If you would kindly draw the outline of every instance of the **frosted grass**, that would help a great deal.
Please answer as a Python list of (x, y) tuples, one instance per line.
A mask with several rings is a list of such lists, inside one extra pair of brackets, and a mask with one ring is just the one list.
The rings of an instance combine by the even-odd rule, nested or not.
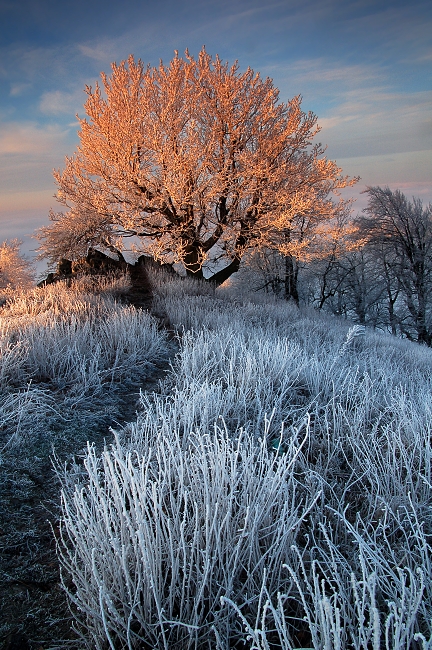
[[(1, 427), (4, 449), (9, 445), (8, 439), (16, 444), (26, 432), (31, 436), (31, 428), (42, 428), (44, 420), (48, 429), (51, 416), (56, 412), (59, 423), (65, 417), (73, 418), (76, 408), (97, 414), (104, 408), (101, 402), (103, 393), (111, 392), (110, 401), (114, 399), (113, 392), (121, 385), (140, 380), (151, 372), (156, 362), (167, 354), (166, 337), (158, 328), (158, 323), (149, 313), (118, 303), (115, 298), (128, 284), (127, 278), (115, 277), (111, 279), (102, 278), (99, 282), (94, 278), (82, 279), (67, 285), (62, 282), (25, 292), (16, 292), (0, 310), (0, 406), (3, 416)], [(43, 417), (44, 410), (50, 417)]]
[[(432, 636), (431, 540), (432, 536), (431, 477), (431, 350), (283, 304), (245, 301), (219, 291), (212, 296), (198, 284), (172, 278), (165, 289), (161, 281), (156, 286), (158, 304), (178, 330), (180, 349), (159, 395), (142, 394), (142, 411), (136, 421), (118, 433), (116, 444), (99, 458), (91, 448), (86, 455), (84, 472), (64, 476), (62, 563), (74, 587), (67, 590), (87, 647), (191, 647), (228, 648), (244, 639), (248, 648), (283, 648), (416, 650), (430, 648)], [(223, 515), (236, 517), (246, 502), (252, 512), (269, 514), (263, 529), (254, 527), (240, 552), (238, 522), (216, 542), (204, 532), (214, 524), (214, 530), (226, 531)], [(230, 565), (239, 552), (244, 572), (230, 584), (217, 563)], [(282, 484), (266, 471), (285, 466)], [(209, 573), (197, 562), (184, 559), (201, 557)], [(266, 544), (255, 545), (265, 529)]]
[(116, 303), (110, 296), (87, 296), (78, 291), (69, 293), (67, 287), (55, 285), (47, 291), (40, 289), (29, 295), (27, 304), (23, 296), (2, 310), (0, 317), (0, 352), (1, 358), (0, 387), (24, 385), (30, 381), (49, 384), (55, 388), (70, 387), (83, 392), (96, 391), (105, 380), (114, 381), (129, 377), (161, 356), (165, 351), (163, 335), (159, 332), (156, 320), (146, 312)]
[(141, 441), (139, 449), (126, 450), (119, 440), (98, 459), (91, 447), (85, 458), (85, 482), (65, 490), (64, 495), (61, 563), (74, 580), (74, 591), (67, 590), (71, 600), (77, 607), (92, 647), (103, 648), (107, 640), (111, 648), (119, 643), (126, 647), (135, 647), (141, 642), (160, 648), (196, 648), (215, 642), (215, 632), (227, 638), (233, 625), (233, 613), (221, 606), (220, 597), (228, 595), (236, 600), (246, 599), (251, 612), (256, 608), (256, 597), (267, 569), (273, 591), (279, 584), (282, 564), (289, 556), (298, 528), (317, 497), (316, 491), (303, 488), (295, 478), (292, 470), (301, 441), (300, 431), (287, 453), (279, 456), (269, 451), (265, 438), (259, 444), (248, 432), (241, 432), (234, 441), (223, 427), (215, 427), (213, 432), (166, 433), (154, 427)]

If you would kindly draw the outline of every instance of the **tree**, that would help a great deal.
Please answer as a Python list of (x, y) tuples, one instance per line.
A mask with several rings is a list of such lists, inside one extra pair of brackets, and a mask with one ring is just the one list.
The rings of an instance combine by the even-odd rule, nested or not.
[[(292, 247), (290, 253), (287, 249), (281, 251), (282, 246), (262, 247), (246, 257), (247, 267), (255, 270), (259, 277), (257, 288), (269, 290), (276, 294), (281, 295), (299, 305), (301, 301), (308, 302), (315, 290), (310, 284), (311, 278), (313, 284), (320, 283), (320, 297), (317, 305), (322, 308), (325, 300), (334, 294), (334, 270), (339, 260), (344, 258), (349, 252), (355, 251), (363, 245), (363, 241), (358, 235), (358, 228), (349, 223), (349, 214), (347, 210), (333, 219), (330, 228), (322, 235), (322, 226), (307, 218), (293, 220), (290, 231), (285, 233), (283, 243), (286, 247), (287, 241), (294, 239), (298, 244), (307, 241), (307, 247), (298, 249), (295, 253)], [(306, 290), (305, 279), (309, 286)], [(332, 281), (329, 286), (330, 277)]]
[[(360, 222), (363, 232), (367, 234), (369, 243), (381, 254), (382, 267), (385, 272), (386, 284), (389, 297), (389, 314), (392, 320), (392, 329), (395, 330), (395, 314), (394, 307), (400, 291), (403, 295), (406, 308), (410, 318), (410, 328), (403, 323), (403, 319), (399, 319), (399, 327), (406, 336), (412, 338), (411, 330), (414, 330), (416, 340), (431, 346), (432, 342), (432, 325), (430, 314), (432, 303), (432, 203), (424, 208), (421, 200), (415, 197), (411, 203), (400, 190), (393, 191), (388, 188), (368, 187), (366, 191), (368, 195), (368, 205), (364, 212), (366, 216)], [(389, 268), (389, 259), (393, 265)], [(393, 278), (388, 276), (391, 271)]]
[(7, 241), (0, 243), (0, 289), (9, 289), (26, 288), (30, 286), (34, 283), (34, 270), (31, 263), (20, 255), (20, 247), (22, 243), (18, 239)]
[(181, 262), (189, 274), (199, 277), (206, 275), (219, 284), (239, 269), (240, 262), (246, 250), (266, 246), (295, 257), (312, 253), (314, 247), (332, 233), (334, 220), (348, 205), (338, 195), (338, 190), (357, 181), (343, 176), (336, 163), (325, 158), (322, 144), (311, 144), (319, 130), (316, 115), (302, 112), (299, 95), (285, 104), (279, 101), (279, 93), (269, 78), (263, 79), (249, 68), (241, 74), (237, 63), (231, 66), (207, 54), (204, 47), (196, 60), (186, 51), (184, 59), (176, 55), (168, 66), (146, 67), (131, 56), (119, 65), (113, 64), (110, 78), (102, 72), (102, 86), (86, 87), (85, 119), (80, 119), (80, 145), (74, 155), (66, 160), (65, 170), (53, 173), (58, 187), (57, 200), (69, 210), (65, 213), (50, 212), (52, 224), (40, 230), (41, 256), (52, 260), (85, 255), (89, 246), (102, 248), (122, 257), (125, 237), (139, 237), (142, 251), (168, 263)]
[(388, 323), (391, 332), (394, 336), (403, 331), (403, 323), (404, 319), (397, 309), (400, 302), (401, 288), (401, 282), (398, 274), (396, 270), (398, 266), (398, 256), (396, 252), (389, 247), (385, 241), (379, 241), (369, 242), (367, 248), (371, 251), (377, 268), (378, 278), (377, 282), (383, 287), (385, 294), (385, 310), (384, 323)]
[(382, 307), (384, 290), (376, 260), (369, 249), (365, 246), (358, 250), (352, 251), (337, 260), (337, 264), (340, 268), (339, 275), (343, 279), (337, 291), (343, 291), (346, 313), (348, 317), (362, 325), (367, 325), (375, 327), (382, 324)]

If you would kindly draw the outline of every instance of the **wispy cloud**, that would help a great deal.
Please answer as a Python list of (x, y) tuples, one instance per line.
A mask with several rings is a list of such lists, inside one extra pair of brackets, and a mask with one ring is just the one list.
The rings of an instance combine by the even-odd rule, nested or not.
[(77, 48), (83, 56), (98, 62), (104, 63), (111, 58), (113, 53), (118, 49), (118, 43), (114, 40), (102, 39), (101, 41), (95, 44), (86, 44), (82, 43), (77, 45)]
[(425, 63), (432, 61), (432, 49), (428, 49), (422, 53), (418, 58), (418, 61), (421, 62), (427, 62)]
[(84, 91), (81, 89), (73, 92), (66, 92), (59, 90), (45, 92), (42, 96), (39, 104), (39, 108), (42, 113), (46, 115), (60, 115), (62, 114), (71, 116), (81, 109), (85, 99)]
[(11, 84), (10, 95), (12, 97), (20, 96), (24, 94), (25, 92), (32, 88), (32, 84), (30, 83), (17, 82)]
[(279, 74), (283, 73), (285, 67), (285, 73), (290, 75), (306, 84), (317, 84), (328, 85), (329, 83), (347, 86), (357, 86), (360, 84), (375, 82), (383, 78), (383, 72), (378, 67), (365, 64), (359, 64), (351, 65), (343, 64), (330, 58), (319, 57), (315, 58), (299, 60), (284, 66), (272, 66)]
[(318, 114), (318, 122), (322, 129), (319, 139), (328, 146), (328, 153), (331, 158), (343, 158), (419, 151), (432, 148), (432, 91), (399, 90), (385, 66), (366, 64), (343, 64), (331, 58), (321, 57), (301, 60), (286, 64), (276, 64), (268, 67), (263, 71), (274, 78), (276, 84), (281, 90), (281, 99), (285, 101), (295, 94), (302, 94), (304, 110), (312, 110)]
[[(44, 81), (48, 74), (51, 79), (61, 78), (67, 71), (74, 59), (73, 50), (70, 46), (35, 46), (22, 44), (18, 44), (2, 51), (2, 58), (7, 66), (8, 76), (12, 77), (12, 83), (31, 83)], [(19, 77), (19, 82), (16, 82), (13, 77)]]
[(332, 57), (317, 57), (315, 58), (299, 59), (284, 63), (274, 63), (264, 66), (261, 70), (262, 76), (267, 75), (274, 79), (282, 94), (295, 89), (294, 94), (308, 95), (316, 99), (327, 97), (337, 101), (338, 97), (352, 90), (368, 87), (382, 87), (387, 80), (386, 70), (379, 66), (365, 63), (357, 64), (345, 64)]
[(330, 143), (337, 156), (363, 156), (426, 150), (432, 148), (432, 91), (409, 93), (390, 92), (377, 89), (360, 89), (356, 91), (351, 91), (339, 98), (338, 104), (319, 120), (322, 130), (321, 138)]
[(56, 125), (51, 125), (42, 127), (34, 123), (8, 122), (0, 125), (0, 155), (11, 154), (32, 154), (39, 155), (58, 151), (58, 148), (65, 145), (68, 133), (65, 129)]

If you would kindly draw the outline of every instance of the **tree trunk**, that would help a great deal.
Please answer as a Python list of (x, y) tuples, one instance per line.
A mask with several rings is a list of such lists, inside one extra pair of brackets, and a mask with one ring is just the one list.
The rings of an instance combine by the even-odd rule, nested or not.
[(293, 300), (297, 306), (299, 305), (298, 284), (298, 267), (292, 255), (286, 255), (285, 258), (285, 266), (284, 289), (284, 295), (287, 300)]
[(184, 254), (182, 262), (186, 270), (187, 276), (199, 279), (203, 279), (202, 260), (203, 255), (199, 241), (183, 241)]
[(231, 275), (239, 270), (241, 259), (236, 257), (228, 266), (222, 269), (211, 276), (208, 281), (215, 285), (216, 287), (220, 286), (224, 282), (231, 277)]
[(418, 308), (417, 325), (419, 342), (424, 343), (430, 347), (432, 342), (432, 335), (427, 326), (427, 293), (425, 285), (425, 281), (426, 271), (423, 264), (419, 263), (414, 265), (415, 281), (415, 286), (417, 294)]

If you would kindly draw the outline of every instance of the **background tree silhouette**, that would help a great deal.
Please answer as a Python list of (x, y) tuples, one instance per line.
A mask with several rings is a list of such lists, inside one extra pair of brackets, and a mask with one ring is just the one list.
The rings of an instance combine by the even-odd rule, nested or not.
[(402, 295), (406, 313), (399, 320), (400, 329), (404, 335), (431, 346), (432, 342), (432, 322), (431, 318), (432, 298), (432, 205), (424, 206), (419, 197), (410, 202), (400, 190), (391, 191), (388, 187), (368, 187), (366, 191), (368, 198), (368, 205), (365, 211), (365, 216), (358, 222), (368, 241), (368, 246), (374, 249), (376, 256), (376, 263), (381, 266), (389, 299), (389, 313), (393, 332), (395, 316), (391, 299), (395, 302), (398, 295)]

